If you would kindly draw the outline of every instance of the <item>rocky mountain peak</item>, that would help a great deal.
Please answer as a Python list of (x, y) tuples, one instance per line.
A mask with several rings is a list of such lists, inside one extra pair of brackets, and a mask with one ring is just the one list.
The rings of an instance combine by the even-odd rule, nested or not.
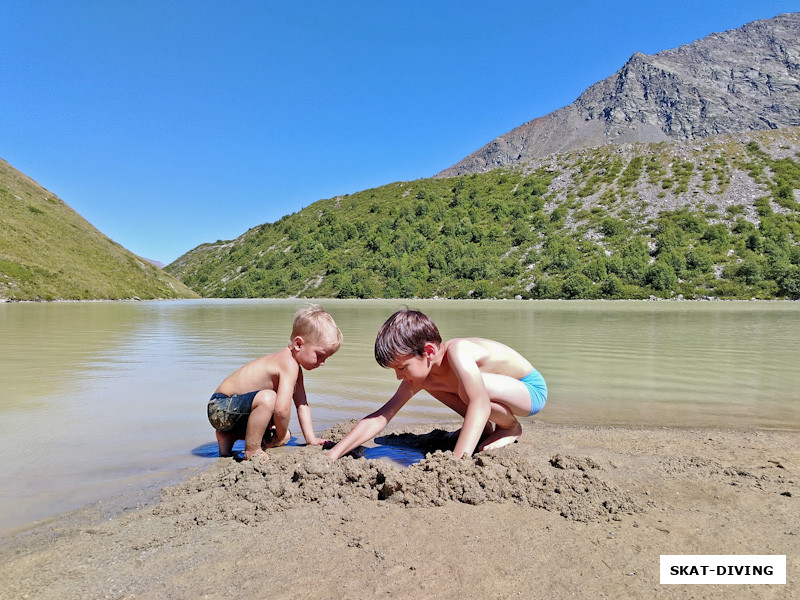
[(613, 75), (591, 86), (572, 104), (524, 124), (498, 138), (438, 175), (447, 176), (486, 171), (562, 152), (614, 143), (652, 142), (703, 138), (711, 135), (780, 128), (800, 125), (800, 13), (790, 13), (748, 24), (738, 29), (712, 34), (696, 42), (650, 55), (637, 52)]

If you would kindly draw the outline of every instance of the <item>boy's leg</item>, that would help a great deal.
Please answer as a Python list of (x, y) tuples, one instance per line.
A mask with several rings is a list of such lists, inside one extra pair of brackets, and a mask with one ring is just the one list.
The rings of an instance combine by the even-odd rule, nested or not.
[(217, 439), (220, 457), (229, 457), (233, 456), (233, 446), (236, 440), (236, 436), (230, 432), (223, 432), (215, 429)]
[(245, 459), (247, 460), (258, 454), (265, 454), (261, 446), (262, 439), (266, 430), (269, 425), (273, 415), (277, 394), (271, 390), (261, 390), (256, 395), (253, 400), (250, 414), (248, 416), (245, 437)]
[(453, 410), (463, 417), (465, 416), (467, 406), (456, 393), (441, 391), (443, 392), (430, 392), (434, 397), (445, 405)]
[(273, 431), (262, 440), (262, 449), (275, 448), (287, 444), (291, 439), (291, 431), (287, 429), (285, 436), (282, 440), (278, 440), (275, 434), (276, 428), (271, 420), (269, 426)]
[(497, 449), (513, 443), (518, 440), (522, 432), (522, 426), (512, 413), (505, 408), (502, 404), (492, 402), (490, 419), (495, 425), (494, 432), (481, 441), (476, 448), (479, 452), (487, 450)]
[(246, 416), (250, 409), (250, 397), (246, 395), (236, 396), (231, 396), (215, 393), (208, 404), (207, 411), (209, 423), (214, 426), (220, 457), (233, 457), (233, 447), (236, 440), (244, 438), (244, 426), (246, 422)]
[[(457, 412), (460, 416), (465, 417), (466, 413), (467, 405), (457, 394), (449, 392), (430, 392), (434, 397), (448, 407)], [(493, 430), (493, 426), (491, 421), (487, 421), (481, 439), (492, 434)], [(460, 434), (461, 428), (447, 435), (448, 437), (457, 439)]]
[(483, 374), (483, 378), (491, 403), (491, 410), (490, 419), (495, 425), (495, 431), (479, 444), (477, 450), (480, 451), (496, 449), (515, 442), (521, 434), (522, 428), (516, 416), (526, 416), (530, 413), (531, 405), (531, 398), (528, 388), (520, 381), (507, 376), (494, 374)]

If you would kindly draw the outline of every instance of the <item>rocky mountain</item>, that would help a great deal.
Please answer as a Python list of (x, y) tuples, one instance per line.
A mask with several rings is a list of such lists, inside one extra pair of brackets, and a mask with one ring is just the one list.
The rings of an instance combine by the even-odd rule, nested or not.
[(0, 301), (17, 300), (160, 298), (189, 298), (197, 295), (179, 281), (106, 237), (59, 198), (0, 159)]
[(720, 134), (772, 129), (800, 125), (800, 13), (792, 13), (750, 23), (738, 29), (712, 34), (693, 43), (652, 55), (637, 53), (614, 75), (591, 86), (572, 104), (524, 124), (496, 139), (438, 175), (444, 177), (484, 172), (500, 167), (518, 164), (557, 153), (609, 144), (689, 140)]

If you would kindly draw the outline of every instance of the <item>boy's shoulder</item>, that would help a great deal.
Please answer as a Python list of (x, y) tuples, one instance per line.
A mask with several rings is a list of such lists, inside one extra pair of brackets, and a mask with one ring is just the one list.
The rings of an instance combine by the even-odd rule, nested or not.
[(485, 338), (475, 337), (463, 337), (461, 338), (452, 338), (443, 342), (442, 346), (445, 352), (457, 352), (473, 351), (479, 348), (484, 348), (493, 343), (492, 341)]
[(455, 361), (459, 362), (464, 361), (480, 363), (486, 360), (491, 356), (503, 352), (504, 345), (499, 342), (485, 338), (475, 337), (466, 337), (462, 338), (453, 338), (442, 343), (442, 345), (445, 355), (449, 357), (449, 361)]
[(452, 338), (442, 342), (441, 347), (443, 354), (448, 357), (448, 361), (473, 355), (476, 349), (475, 338)]
[(270, 371), (292, 373), (296, 374), (299, 369), (299, 365), (295, 361), (289, 348), (288, 347), (274, 353), (260, 357), (257, 361), (264, 368)]

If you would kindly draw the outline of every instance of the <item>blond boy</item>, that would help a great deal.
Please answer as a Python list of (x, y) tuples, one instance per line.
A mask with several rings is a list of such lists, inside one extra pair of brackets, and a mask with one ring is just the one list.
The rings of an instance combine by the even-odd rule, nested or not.
[(401, 382), (396, 392), (386, 404), (360, 421), (346, 437), (330, 450), (328, 456), (335, 460), (377, 435), (414, 394), (423, 389), (465, 418), (453, 452), (456, 457), (469, 456), (475, 451), (496, 449), (516, 441), (521, 433), (521, 426), (516, 417), (533, 415), (540, 411), (546, 402), (547, 388), (543, 378), (523, 356), (503, 343), (481, 338), (457, 338), (443, 342), (435, 323), (420, 311), (401, 310), (390, 317), (380, 329), (375, 344), (375, 358), (381, 366), (392, 368)]
[(314, 305), (300, 310), (295, 315), (289, 344), (277, 352), (254, 360), (235, 371), (222, 382), (208, 403), (208, 418), (216, 433), (220, 456), (231, 456), (233, 445), (237, 439), (245, 439), (244, 457), (248, 460), (258, 455), (266, 456), (265, 449), (285, 444), (291, 437), (288, 427), (293, 399), (301, 430), (308, 445), (321, 445), (326, 441), (316, 437), (304, 388), (303, 371), (318, 368), (341, 347), (342, 335), (332, 317), (319, 306)]

